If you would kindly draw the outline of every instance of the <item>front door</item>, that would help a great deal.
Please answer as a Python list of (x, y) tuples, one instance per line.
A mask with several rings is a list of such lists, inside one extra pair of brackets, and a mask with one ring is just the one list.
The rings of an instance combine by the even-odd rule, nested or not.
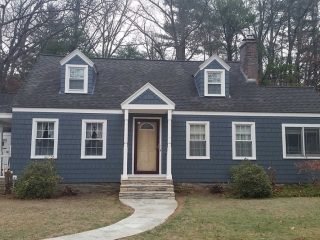
[(135, 119), (135, 159), (134, 170), (135, 174), (155, 174), (159, 173), (159, 119)]

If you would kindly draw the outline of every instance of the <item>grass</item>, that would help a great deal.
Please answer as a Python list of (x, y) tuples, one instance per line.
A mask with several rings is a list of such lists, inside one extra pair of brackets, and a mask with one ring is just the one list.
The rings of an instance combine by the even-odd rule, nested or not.
[(43, 200), (21, 200), (9, 198), (4, 196), (0, 196), (0, 240), (13, 239), (39, 239), (64, 235), (93, 229), (109, 225), (131, 214), (132, 210), (120, 203), (117, 195), (110, 196), (103, 194), (84, 194), (72, 197), (63, 197), (55, 199)]
[(164, 224), (151, 231), (129, 238), (130, 240), (151, 239), (198, 239), (229, 240), (295, 240), (320, 239), (320, 198), (275, 198), (259, 200), (248, 200), (232, 199), (205, 194), (193, 194), (188, 196), (178, 198), (180, 202), (180, 209)]
[(274, 196), (277, 197), (320, 197), (320, 185), (318, 184), (313, 184), (297, 185), (293, 184), (295, 185), (290, 185), (278, 186), (274, 191)]

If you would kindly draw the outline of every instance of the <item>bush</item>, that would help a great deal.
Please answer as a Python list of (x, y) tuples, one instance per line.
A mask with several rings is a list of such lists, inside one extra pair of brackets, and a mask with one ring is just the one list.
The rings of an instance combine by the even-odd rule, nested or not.
[(232, 193), (235, 197), (242, 198), (264, 198), (272, 196), (272, 187), (269, 179), (266, 173), (263, 168), (248, 161), (245, 161), (240, 165), (232, 168), (231, 173), (231, 185)]
[(33, 162), (26, 167), (26, 168), (15, 184), (14, 192), (18, 198), (25, 199), (33, 199), (50, 198), (54, 196), (57, 191), (57, 187), (61, 177), (58, 176), (54, 166), (53, 160), (43, 160), (40, 162)]

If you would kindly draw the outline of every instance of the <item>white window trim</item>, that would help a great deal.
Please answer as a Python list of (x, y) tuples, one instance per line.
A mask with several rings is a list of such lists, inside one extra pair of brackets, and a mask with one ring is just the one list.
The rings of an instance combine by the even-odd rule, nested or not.
[[(88, 93), (88, 65), (82, 65), (70, 64), (66, 64), (65, 71), (65, 93)], [(70, 89), (70, 68), (72, 68), (73, 67), (84, 68), (84, 89), (82, 90), (76, 90)]]
[[(82, 122), (82, 127), (81, 146), (81, 159), (106, 159), (106, 155), (107, 137), (107, 120), (88, 119), (83, 119)], [(103, 124), (102, 131), (102, 136), (103, 144), (102, 155), (100, 156), (93, 156), (85, 155), (85, 148), (86, 130), (86, 124), (89, 123), (101, 123)]]
[[(255, 122), (232, 122), (232, 152), (233, 160), (246, 160), (244, 159), (251, 160), (256, 160), (256, 137)], [(250, 157), (236, 156), (236, 126), (239, 125), (250, 125), (251, 127), (251, 132), (252, 150), (252, 156)]]
[[(205, 159), (210, 159), (210, 122), (208, 121), (187, 121), (186, 124), (186, 158), (189, 159), (200, 159), (198, 160)], [(190, 140), (190, 125), (193, 124), (201, 124), (205, 125), (205, 129), (206, 145), (206, 156), (190, 156), (190, 148), (189, 144)]]
[[(320, 128), (320, 124), (282, 124), (282, 143), (283, 155), (283, 159), (319, 159), (320, 157), (320, 156), (306, 156), (305, 153), (305, 143), (304, 132), (304, 128)], [(299, 156), (295, 155), (287, 155), (286, 152), (286, 139), (285, 128), (287, 127), (295, 127), (302, 128), (302, 137), (303, 135), (302, 142), (302, 149), (303, 155)]]
[[(207, 96), (217, 96), (224, 97), (225, 95), (225, 70), (223, 69), (205, 69), (204, 74), (204, 95)], [(209, 94), (208, 91), (208, 73), (211, 72), (221, 73), (221, 94)]]
[[(31, 159), (41, 159), (52, 158), (56, 159), (57, 157), (58, 143), (58, 139), (59, 119), (47, 118), (33, 118), (32, 121), (32, 128), (31, 147)], [(54, 124), (54, 152), (53, 156), (47, 155), (49, 156), (43, 155), (35, 155), (36, 140), (37, 132), (37, 123), (39, 122), (53, 122)]]

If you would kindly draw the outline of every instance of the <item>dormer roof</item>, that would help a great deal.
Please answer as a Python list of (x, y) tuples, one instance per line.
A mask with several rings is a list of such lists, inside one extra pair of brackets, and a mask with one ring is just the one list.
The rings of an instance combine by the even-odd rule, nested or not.
[(202, 70), (206, 68), (209, 64), (215, 60), (229, 72), (231, 67), (222, 59), (217, 55), (215, 54), (213, 55), (202, 63), (199, 67), (199, 70)]
[(92, 61), (84, 54), (78, 49), (76, 49), (73, 51), (65, 57), (60, 61), (60, 64), (63, 65), (69, 62), (73, 57), (78, 56), (85, 62), (90, 66), (92, 67), (94, 66), (94, 62)]

